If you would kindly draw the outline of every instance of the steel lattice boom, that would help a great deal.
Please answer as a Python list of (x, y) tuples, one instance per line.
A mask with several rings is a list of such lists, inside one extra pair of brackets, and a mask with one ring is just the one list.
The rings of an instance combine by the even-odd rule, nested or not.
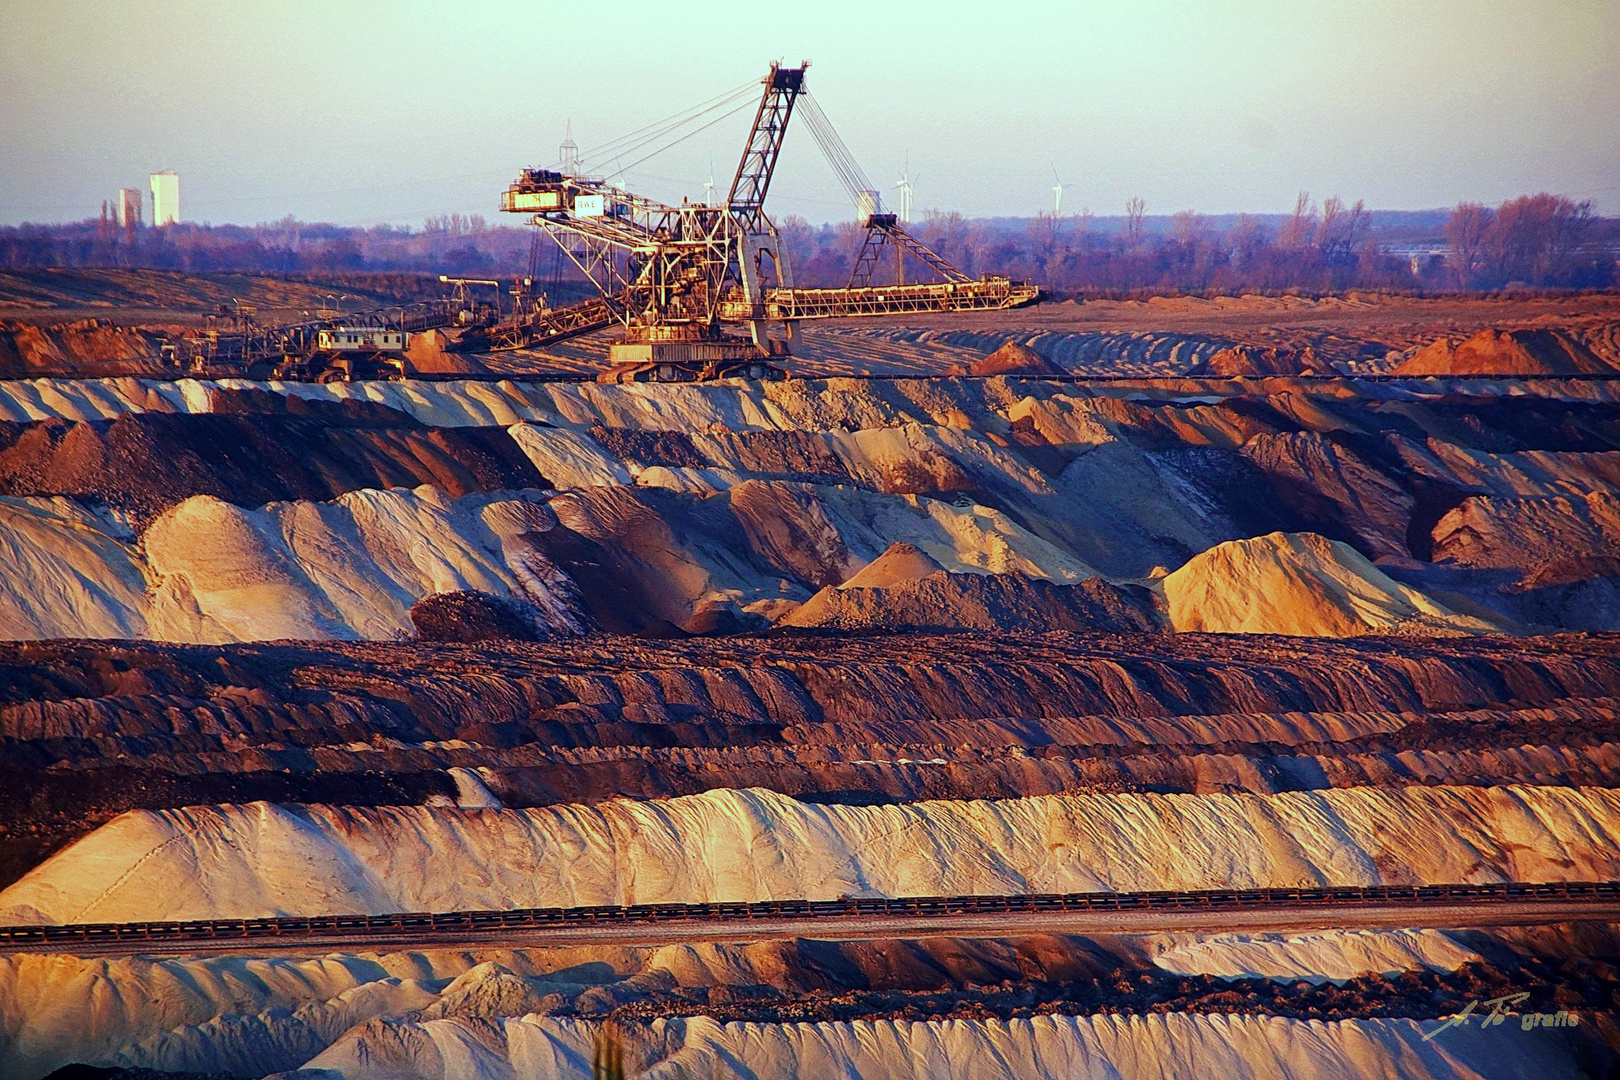
[[(1039, 300), (1040, 289), (994, 276), (972, 280), (900, 227), (892, 215), (870, 213), (863, 222), (869, 232), (848, 289), (794, 289), (789, 259), (764, 205), (795, 104), (805, 91), (806, 62), (795, 69), (772, 63), (726, 204), (668, 206), (593, 177), (529, 168), (501, 196), (500, 210), (531, 215), (532, 223), (549, 235), (567, 259), (601, 294), (597, 299), (559, 309), (538, 309), (488, 333), (491, 347), (512, 348), (543, 343), (619, 321), (625, 337), (609, 351), (614, 366), (603, 379), (691, 380), (741, 374), (759, 377), (781, 374), (768, 360), (790, 355), (799, 319), (981, 310), (1021, 306)], [(878, 256), (887, 243), (914, 258), (940, 279), (939, 283), (872, 286)], [(768, 332), (771, 322), (783, 325), (781, 338)], [(747, 337), (726, 332), (728, 325), (747, 329)]]

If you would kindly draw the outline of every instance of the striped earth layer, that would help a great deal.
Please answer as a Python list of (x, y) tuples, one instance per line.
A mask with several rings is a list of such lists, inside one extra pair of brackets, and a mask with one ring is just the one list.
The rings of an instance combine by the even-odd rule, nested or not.
[[(1145, 377), (1104, 382), (999, 378), (835, 379), (672, 387), (510, 382), (309, 386), (128, 380), (0, 382), (0, 741), (0, 922), (49, 922), (760, 898), (1620, 877), (1619, 390), (1603, 378), (1146, 377), (1160, 366), (1227, 368), (1214, 339), (1031, 342), (1071, 367), (1118, 353)], [(0, 1075), (39, 1078), (65, 1063), (237, 1076), (583, 1076), (610, 1015), (631, 1071), (648, 1075), (1327, 1076), (1604, 1075), (1612, 1065), (1620, 946), (1615, 927), (1586, 923), (1520, 928), (761, 942), (657, 948), (486, 949), (105, 959), (17, 954), (0, 960)], [(989, 338), (835, 330), (824, 349), (992, 348)], [(1436, 1030), (1470, 1003), (1523, 993), (1519, 1011), (1565, 1021)]]

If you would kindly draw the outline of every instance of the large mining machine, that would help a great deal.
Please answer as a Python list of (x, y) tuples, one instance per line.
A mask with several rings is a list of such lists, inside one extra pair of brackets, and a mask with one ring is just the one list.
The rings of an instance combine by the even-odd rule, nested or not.
[[(267, 326), (259, 323), (257, 307), (239, 302), (206, 317), (204, 329), (171, 341), (162, 347), (162, 358), (177, 371), (210, 378), (239, 377), (327, 383), (356, 380), (402, 380), (411, 374), (405, 355), (413, 334), (449, 327), (469, 334), (504, 322), (499, 300), (499, 281), (441, 277), (440, 281), (452, 286), (452, 295), (442, 299), (356, 311), (318, 310), (298, 322)], [(474, 286), (493, 286), (497, 289), (495, 301), (478, 298)], [(517, 286), (519, 304), (524, 301), (522, 281)]]
[[(623, 340), (610, 346), (610, 368), (600, 381), (693, 381), (731, 376), (781, 378), (778, 362), (792, 353), (800, 320), (1003, 309), (1037, 302), (1040, 289), (999, 276), (970, 278), (909, 234), (894, 214), (885, 214), (855, 162), (805, 88), (806, 62), (795, 69), (772, 63), (730, 191), (723, 203), (665, 205), (573, 168), (525, 169), (501, 196), (500, 211), (527, 214), (601, 295), (579, 304), (556, 308), (536, 307), (487, 331), (503, 347), (537, 346), (617, 322), (623, 326)], [(847, 287), (838, 289), (794, 288), (789, 259), (764, 205), (789, 121), (802, 101), (818, 144), (857, 201), (866, 238)], [(892, 244), (900, 268), (907, 253), (938, 280), (912, 284), (872, 284), (880, 256)], [(656, 134), (680, 125), (651, 125)]]

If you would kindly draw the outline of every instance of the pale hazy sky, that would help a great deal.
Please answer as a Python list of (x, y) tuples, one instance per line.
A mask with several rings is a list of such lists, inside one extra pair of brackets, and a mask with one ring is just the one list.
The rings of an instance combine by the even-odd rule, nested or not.
[[(1137, 194), (1152, 213), (1289, 210), (1299, 189), (1389, 209), (1419, 209), (1548, 190), (1596, 200), (1601, 213), (1620, 214), (1620, 0), (1161, 3), (1142, 0), (1111, 2), (622, 3), (433, 3), (0, 0), (0, 222), (74, 220), (98, 214), (101, 200), (165, 167), (179, 171), (186, 219), (251, 223), (286, 216), (354, 224), (413, 223), (440, 212), (495, 214), (495, 199), (521, 166), (551, 164), (569, 118), (580, 146), (591, 147), (761, 76), (772, 59), (812, 60), (808, 86), (887, 199), (909, 154), (917, 206), (1021, 217), (1052, 208), (1053, 165), (1065, 185), (1064, 210), (1116, 214)], [(630, 187), (669, 201), (702, 196), (711, 156), (722, 188), (735, 168), (748, 118), (740, 115), (628, 173)], [(770, 208), (820, 221), (851, 216), (848, 202), (803, 126), (790, 130)]]

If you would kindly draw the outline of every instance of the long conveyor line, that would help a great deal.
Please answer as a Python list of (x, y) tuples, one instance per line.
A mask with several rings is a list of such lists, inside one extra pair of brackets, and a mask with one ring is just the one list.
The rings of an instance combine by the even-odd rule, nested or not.
[(1595, 917), (1610, 918), (1620, 907), (1620, 882), (1509, 883), (1060, 894), (839, 899), (830, 901), (778, 900), (757, 902), (596, 906), (431, 913), (427, 912), (0, 927), (0, 948), (116, 945), (178, 945), (258, 939), (351, 938), (358, 944), (384, 934), (388, 939), (476, 935), (545, 928), (676, 925), (697, 922), (746, 928), (748, 922), (826, 921), (832, 929), (839, 920), (855, 918), (904, 918), (911, 924), (925, 924), (929, 918), (1076, 913), (1239, 912), (1276, 908), (1320, 910), (1324, 915), (1336, 908), (1403, 907), (1427, 905), (1555, 907), (1560, 918), (1589, 903)]

